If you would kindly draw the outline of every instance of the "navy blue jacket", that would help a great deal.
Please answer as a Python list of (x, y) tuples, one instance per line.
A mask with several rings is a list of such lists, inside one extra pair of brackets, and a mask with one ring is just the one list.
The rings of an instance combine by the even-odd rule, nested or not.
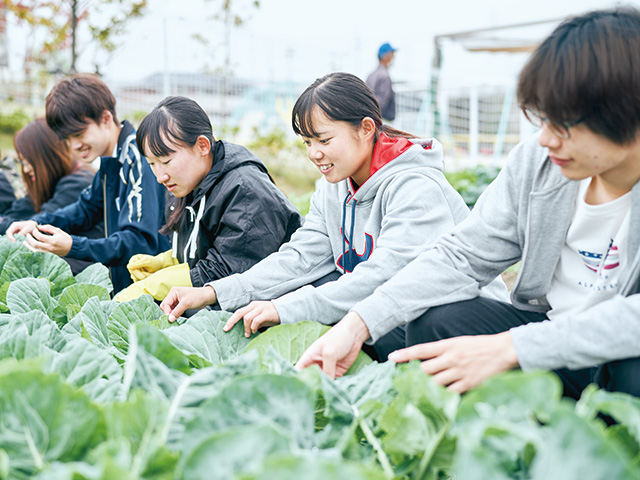
[[(83, 191), (78, 201), (54, 212), (36, 215), (33, 219), (42, 224), (49, 224), (59, 227), (72, 235), (73, 243), (68, 257), (102, 263), (111, 268), (111, 275), (115, 294), (133, 282), (126, 267), (131, 256), (140, 253), (154, 255), (170, 249), (169, 239), (158, 233), (164, 220), (165, 187), (158, 184), (145, 158), (140, 154), (135, 141), (135, 130), (129, 122), (124, 120), (117, 144), (117, 153), (115, 157), (102, 156), (100, 160), (100, 168), (91, 185)], [(101, 222), (105, 223), (105, 238), (91, 239), (73, 234), (91, 227)]]

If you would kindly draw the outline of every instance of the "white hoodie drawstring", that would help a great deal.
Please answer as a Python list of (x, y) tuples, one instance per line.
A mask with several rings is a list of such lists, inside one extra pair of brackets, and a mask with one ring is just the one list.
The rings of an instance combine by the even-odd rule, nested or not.
[[(197, 246), (197, 237), (198, 239), (200, 221), (204, 213), (206, 200), (206, 195), (203, 195), (200, 204), (197, 215), (195, 217), (195, 223), (184, 250), (184, 258), (186, 262), (188, 258), (194, 259), (195, 257)], [(187, 207), (191, 215), (191, 221), (194, 221), (195, 210), (191, 207)], [(174, 252), (177, 248), (177, 232), (174, 232), (174, 236), (173, 240), (174, 246)]]
[[(142, 214), (142, 162), (141, 157), (137, 149), (133, 148), (131, 150), (136, 158), (132, 159), (129, 155), (129, 144), (135, 140), (135, 135), (131, 134), (124, 142), (120, 160), (123, 164), (125, 160), (130, 165), (129, 174), (129, 180), (131, 183), (131, 189), (127, 198), (129, 209), (129, 221), (132, 222), (133, 206), (134, 197), (137, 201), (136, 206), (137, 221), (140, 222)], [(121, 168), (120, 173), (120, 177), (123, 183), (127, 185), (127, 180), (124, 176)], [(137, 167), (138, 178), (136, 180), (134, 173), (134, 167)]]

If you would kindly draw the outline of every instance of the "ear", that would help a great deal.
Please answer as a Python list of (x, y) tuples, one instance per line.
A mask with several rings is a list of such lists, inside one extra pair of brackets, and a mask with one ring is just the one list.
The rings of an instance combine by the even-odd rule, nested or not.
[(369, 117), (365, 117), (361, 123), (360, 130), (360, 134), (362, 139), (367, 141), (371, 140), (375, 137), (376, 127), (375, 122)]
[(100, 123), (104, 125), (109, 126), (112, 124), (115, 124), (112, 113), (108, 110), (104, 110), (100, 118)]
[(209, 154), (211, 151), (211, 144), (209, 139), (203, 135), (201, 135), (197, 138), (195, 146), (200, 154), (204, 156)]

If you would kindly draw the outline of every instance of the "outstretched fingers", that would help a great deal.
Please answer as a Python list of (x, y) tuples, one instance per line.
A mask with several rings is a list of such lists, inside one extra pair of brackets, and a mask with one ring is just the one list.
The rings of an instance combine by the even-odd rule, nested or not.
[(392, 352), (388, 357), (391, 360), (396, 363), (401, 363), (408, 362), (412, 360), (423, 360), (435, 357), (442, 353), (442, 345), (437, 342), (426, 343), (418, 344)]
[(163, 312), (169, 316), (168, 321), (173, 322), (185, 312), (188, 307), (181, 300), (181, 293), (180, 291), (181, 287), (172, 287), (167, 295), (163, 301), (161, 302), (160, 307), (163, 311)]
[(321, 337), (312, 344), (303, 354), (294, 367), (298, 370), (302, 370), (313, 365), (318, 365), (325, 374), (334, 380), (335, 377), (337, 358), (336, 352), (330, 353), (323, 348), (323, 337)]

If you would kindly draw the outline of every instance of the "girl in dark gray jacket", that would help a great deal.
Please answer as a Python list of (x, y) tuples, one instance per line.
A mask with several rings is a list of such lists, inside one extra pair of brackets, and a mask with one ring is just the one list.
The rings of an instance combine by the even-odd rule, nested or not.
[(158, 300), (162, 300), (171, 286), (201, 286), (208, 282), (245, 271), (288, 241), (292, 234), (302, 223), (302, 217), (294, 206), (274, 184), (264, 164), (244, 147), (227, 142), (214, 140), (210, 121), (203, 109), (193, 100), (183, 97), (166, 97), (142, 122), (137, 133), (137, 142), (158, 180), (171, 194), (168, 203), (168, 220), (161, 233), (171, 235), (173, 249), (157, 256), (137, 255), (130, 260), (128, 267), (136, 283), (117, 296), (117, 300), (127, 300), (148, 292)]

